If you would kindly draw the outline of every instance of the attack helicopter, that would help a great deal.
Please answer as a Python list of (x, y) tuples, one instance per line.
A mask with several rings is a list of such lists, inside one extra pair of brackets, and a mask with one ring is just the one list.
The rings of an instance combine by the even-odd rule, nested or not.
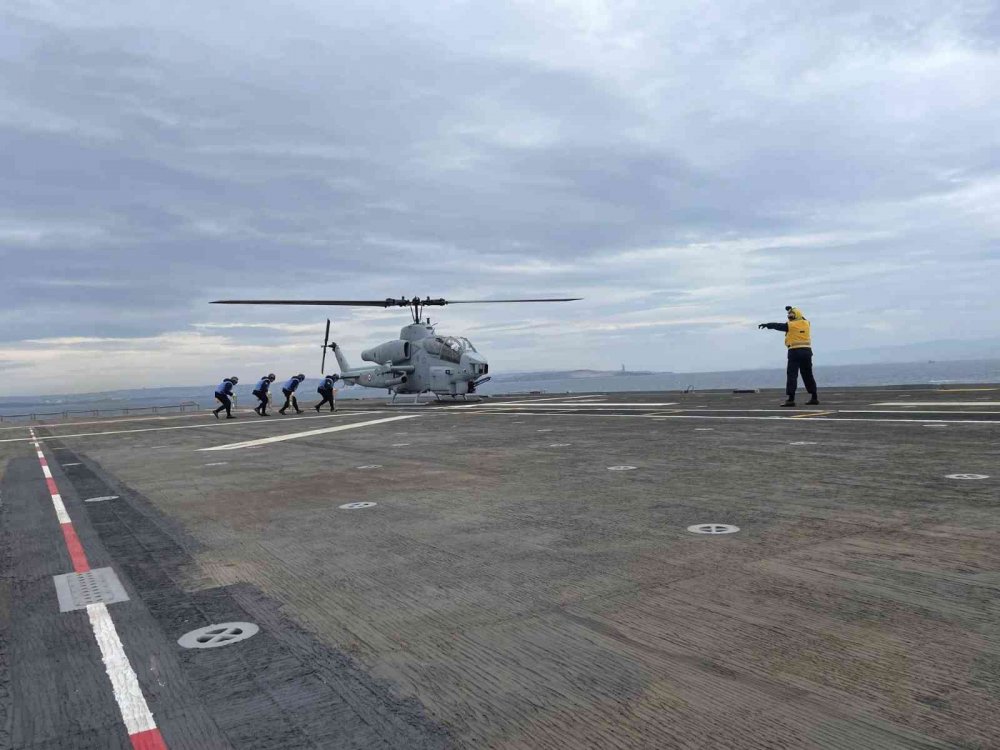
[(488, 361), (467, 338), (437, 335), (435, 328), (424, 314), (425, 308), (453, 304), (479, 304), (577, 301), (583, 298), (510, 299), (500, 300), (449, 300), (415, 296), (380, 300), (219, 300), (211, 304), (390, 307), (409, 308), (413, 322), (401, 329), (399, 338), (363, 351), (360, 358), (374, 366), (352, 367), (340, 347), (330, 340), (330, 320), (327, 321), (321, 368), (324, 375), (327, 349), (332, 351), (341, 371), (338, 377), (348, 384), (389, 390), (394, 402), (398, 394), (413, 394), (415, 403), (421, 394), (431, 392), (439, 399), (446, 397), (467, 399), (481, 385), (490, 380)]

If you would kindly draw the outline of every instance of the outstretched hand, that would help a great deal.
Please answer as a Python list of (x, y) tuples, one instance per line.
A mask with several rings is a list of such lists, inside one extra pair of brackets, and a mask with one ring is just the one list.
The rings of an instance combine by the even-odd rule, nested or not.
[(767, 326), (767, 324), (759, 324), (758, 327), (758, 329), (765, 329)]

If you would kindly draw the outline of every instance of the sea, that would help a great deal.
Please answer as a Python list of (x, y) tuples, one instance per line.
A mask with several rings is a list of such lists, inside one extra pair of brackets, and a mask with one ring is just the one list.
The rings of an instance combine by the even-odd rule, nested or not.
[[(597, 372), (591, 371), (516, 373), (501, 374), (479, 388), (479, 393), (488, 396), (539, 393), (550, 394), (654, 391), (784, 389), (784, 368), (709, 372)], [(178, 386), (63, 395), (0, 397), (0, 421), (13, 422), (35, 418), (40, 420), (72, 417), (159, 413), (166, 414), (215, 408), (214, 384), (195, 386)], [(952, 385), (1000, 383), (1000, 359), (842, 365), (817, 367), (816, 375), (820, 390), (855, 386), (912, 387), (939, 387)], [(356, 386), (339, 389), (338, 400), (361, 398), (386, 398), (386, 392)], [(304, 402), (315, 400), (318, 380), (307, 380), (300, 389)], [(241, 404), (254, 403), (250, 385), (239, 385), (236, 392)]]

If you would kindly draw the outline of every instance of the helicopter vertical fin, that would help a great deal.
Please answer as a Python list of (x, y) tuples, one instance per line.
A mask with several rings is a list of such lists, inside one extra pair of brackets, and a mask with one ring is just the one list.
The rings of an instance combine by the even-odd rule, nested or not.
[(341, 371), (342, 376), (348, 374), (353, 369), (348, 362), (341, 348), (336, 343), (331, 342), (330, 347), (333, 351)]

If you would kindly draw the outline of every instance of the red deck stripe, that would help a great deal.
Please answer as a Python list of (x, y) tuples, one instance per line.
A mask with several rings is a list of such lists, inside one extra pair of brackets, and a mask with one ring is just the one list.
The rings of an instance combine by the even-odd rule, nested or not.
[(145, 731), (130, 735), (130, 739), (134, 750), (167, 750), (167, 747), (158, 728)]
[(76, 533), (72, 523), (63, 523), (61, 526), (68, 551), (70, 555), (73, 566), (76, 573), (83, 573), (91, 570), (88, 560), (83, 549), (82, 544)]
[(53, 478), (46, 478), (47, 487), (51, 495), (58, 495), (59, 493), (58, 488)]

